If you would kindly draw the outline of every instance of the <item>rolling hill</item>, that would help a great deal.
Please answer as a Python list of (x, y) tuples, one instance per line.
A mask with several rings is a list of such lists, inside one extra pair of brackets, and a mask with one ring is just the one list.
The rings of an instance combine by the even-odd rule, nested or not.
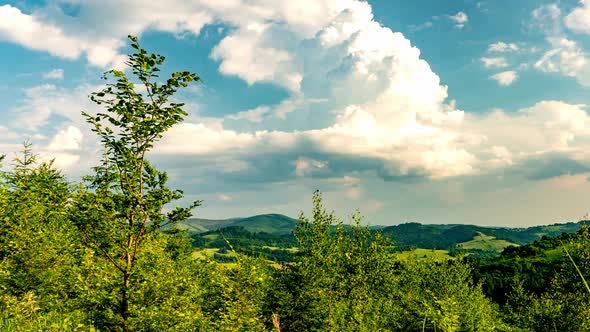
[(487, 235), (481, 232), (477, 232), (477, 234), (471, 240), (457, 244), (457, 248), (468, 250), (474, 250), (491, 251), (501, 253), (507, 246), (518, 246), (518, 244), (512, 243), (505, 240), (497, 239), (496, 237)]
[(242, 218), (235, 218), (218, 220), (193, 218), (179, 224), (180, 227), (196, 233), (201, 233), (213, 231), (223, 228), (230, 227), (242, 227), (250, 232), (263, 232), (271, 234), (289, 234), (291, 230), (295, 227), (297, 220), (281, 214), (265, 214)]
[(444, 224), (439, 225), (435, 224), (408, 223), (381, 228), (383, 234), (391, 237), (396, 246), (403, 248), (411, 247), (431, 249), (454, 249), (458, 244), (462, 244), (463, 249), (470, 249), (493, 251), (499, 252), (505, 247), (511, 245), (525, 245), (541, 239), (546, 236), (551, 237), (557, 236), (563, 233), (573, 233), (578, 231), (583, 224), (589, 225), (590, 221), (574, 222), (521, 228), (489, 227), (472, 225)]
[[(379, 230), (385, 235), (391, 238), (395, 246), (400, 250), (405, 250), (411, 248), (417, 248), (447, 250), (482, 251), (499, 253), (505, 248), (511, 245), (517, 246), (528, 244), (541, 239), (546, 236), (550, 237), (557, 236), (563, 233), (572, 233), (578, 231), (582, 224), (590, 224), (588, 221), (566, 223), (519, 228), (491, 227), (457, 224), (422, 224), (413, 222), (390, 226), (371, 227), (372, 230)], [(234, 218), (218, 220), (193, 218), (181, 223), (180, 227), (189, 230), (189, 232), (199, 234), (216, 231), (228, 227), (240, 227), (249, 232), (255, 233), (260, 232), (277, 235), (288, 235), (297, 224), (297, 220), (281, 214), (265, 214), (242, 218)]]

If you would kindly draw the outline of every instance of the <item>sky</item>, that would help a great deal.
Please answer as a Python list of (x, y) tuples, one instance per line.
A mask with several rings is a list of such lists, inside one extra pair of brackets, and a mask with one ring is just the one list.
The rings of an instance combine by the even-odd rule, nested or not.
[(295, 217), (310, 210), (313, 190), (321, 190), (327, 207), (344, 218), (358, 210), (372, 226), (408, 222), (522, 226), (577, 221), (590, 212), (590, 54), (590, 0), (492, 0), (368, 0), (170, 0), (166, 1), (112, 0), (0, 1), (0, 153), (6, 154), (5, 169), (27, 139), (42, 158), (52, 160), (74, 183), (99, 163), (101, 147), (80, 113), (101, 111), (87, 96), (103, 87), (102, 73), (112, 68), (122, 69), (131, 50), (125, 36), (137, 35), (143, 48), (166, 56), (162, 78), (174, 71), (188, 70), (202, 76), (203, 83), (192, 85), (176, 96), (189, 114), (184, 122), (171, 129), (148, 156), (152, 162), (169, 173), (171, 187), (182, 189), (187, 195), (179, 204), (202, 198), (205, 204), (194, 211), (196, 218), (225, 218), (277, 212)]

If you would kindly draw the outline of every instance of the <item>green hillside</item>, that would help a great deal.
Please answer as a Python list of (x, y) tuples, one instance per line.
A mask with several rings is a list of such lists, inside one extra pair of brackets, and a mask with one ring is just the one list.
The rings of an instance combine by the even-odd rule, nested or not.
[[(452, 250), (459, 244), (468, 244), (461, 247), (465, 249), (483, 250), (484, 247), (497, 252), (510, 245), (524, 245), (541, 239), (546, 236), (551, 237), (557, 236), (563, 233), (573, 233), (578, 231), (584, 223), (589, 225), (589, 221), (582, 221), (557, 224), (536, 226), (525, 228), (490, 227), (471, 225), (445, 224), (438, 225), (434, 224), (406, 223), (382, 228), (381, 232), (385, 235), (390, 236), (398, 248), (418, 248)], [(480, 233), (495, 239), (482, 237), (476, 238)]]
[(505, 240), (495, 238), (497, 237), (487, 235), (481, 232), (477, 232), (477, 233), (472, 240), (456, 244), (459, 249), (471, 250), (494, 251), (499, 253), (509, 246), (518, 246), (518, 244), (512, 243)]
[[(398, 252), (419, 248), (449, 251), (453, 256), (458, 250), (478, 254), (497, 255), (505, 248), (512, 245), (517, 246), (528, 244), (546, 237), (558, 236), (563, 233), (573, 233), (579, 230), (588, 221), (582, 221), (522, 228), (488, 227), (472, 225), (452, 224), (422, 224), (414, 222), (391, 226), (372, 227), (372, 231), (379, 231), (384, 235), (391, 238)], [(289, 235), (296, 225), (298, 220), (280, 214), (265, 214), (242, 218), (235, 218), (218, 220), (193, 218), (178, 225), (193, 234), (206, 234), (230, 228), (239, 228), (251, 233), (265, 233), (269, 235)], [(211, 239), (204, 238), (198, 241), (199, 245), (215, 245), (218, 241), (211, 242)], [(247, 236), (251, 239), (252, 235), (239, 231), (236, 236)], [(276, 241), (273, 237), (269, 237), (262, 234), (261, 238)]]
[(193, 218), (179, 224), (180, 227), (196, 233), (204, 233), (218, 230), (222, 228), (233, 227), (242, 227), (250, 232), (264, 232), (272, 234), (288, 234), (295, 227), (297, 220), (281, 214), (265, 214), (242, 218), (236, 218), (216, 220), (212, 219), (205, 219)]
[(487, 258), (467, 257), (467, 259), (474, 268), (474, 278), (483, 283), (485, 292), (497, 302), (504, 303), (511, 290), (515, 285), (515, 280), (522, 282), (524, 288), (534, 293), (538, 293), (551, 288), (551, 283), (558, 273), (566, 267), (572, 268), (563, 250), (564, 244), (570, 247), (570, 250), (576, 250), (576, 245), (571, 245), (578, 243), (578, 249), (582, 248), (580, 244), (588, 245), (585, 239), (589, 236), (587, 231), (581, 230), (573, 233), (567, 233), (554, 237), (545, 236), (541, 239), (519, 247), (508, 247), (502, 251), (500, 256)]

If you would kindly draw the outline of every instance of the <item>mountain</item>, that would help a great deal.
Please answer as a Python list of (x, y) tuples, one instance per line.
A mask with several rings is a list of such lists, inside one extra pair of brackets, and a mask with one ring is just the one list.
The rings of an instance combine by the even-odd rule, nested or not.
[[(378, 230), (392, 239), (395, 246), (400, 250), (411, 248), (454, 250), (492, 252), (498, 253), (508, 246), (515, 246), (528, 244), (541, 239), (546, 236), (550, 237), (557, 236), (563, 233), (573, 233), (579, 230), (582, 224), (590, 224), (590, 220), (566, 223), (519, 228), (493, 227), (457, 224), (422, 224), (413, 222), (390, 226), (371, 227), (372, 231)], [(243, 227), (246, 231), (254, 233), (259, 232), (278, 235), (289, 234), (296, 225), (298, 220), (279, 214), (264, 214), (249, 217), (224, 219), (219, 220), (194, 218), (180, 224), (181, 227), (187, 229), (193, 233), (206, 233), (229, 227)]]
[(273, 234), (289, 234), (291, 230), (295, 227), (297, 220), (281, 214), (265, 214), (242, 218), (235, 218), (218, 220), (210, 219), (191, 218), (184, 222), (180, 223), (181, 227), (197, 233), (201, 233), (218, 230), (219, 229), (229, 227), (242, 227), (250, 232), (263, 232)]

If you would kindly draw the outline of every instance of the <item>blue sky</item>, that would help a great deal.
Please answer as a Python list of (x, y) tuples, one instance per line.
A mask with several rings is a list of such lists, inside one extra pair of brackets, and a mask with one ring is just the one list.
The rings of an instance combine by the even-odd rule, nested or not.
[(167, 57), (164, 73), (186, 69), (202, 75), (205, 83), (193, 86), (178, 95), (190, 114), (184, 123), (172, 129), (149, 156), (171, 175), (171, 185), (184, 190), (188, 200), (204, 199), (205, 205), (194, 212), (199, 217), (220, 218), (275, 212), (295, 216), (310, 209), (312, 191), (322, 190), (328, 206), (344, 217), (358, 208), (369, 224), (395, 224), (408, 221), (431, 223), (467, 223), (508, 226), (532, 225), (577, 220), (588, 212), (590, 165), (590, 118), (587, 112), (590, 99), (590, 0), (541, 1), (413, 0), (311, 0), (289, 1), (265, 0), (171, 0), (160, 4), (141, 1), (27, 0), (0, 2), (0, 101), (0, 152), (13, 157), (21, 142), (29, 138), (42, 158), (56, 158), (56, 164), (75, 182), (97, 162), (100, 147), (79, 113), (100, 111), (87, 97), (101, 88), (101, 73), (110, 68), (121, 68), (128, 50), (126, 35), (139, 35), (142, 46)]

